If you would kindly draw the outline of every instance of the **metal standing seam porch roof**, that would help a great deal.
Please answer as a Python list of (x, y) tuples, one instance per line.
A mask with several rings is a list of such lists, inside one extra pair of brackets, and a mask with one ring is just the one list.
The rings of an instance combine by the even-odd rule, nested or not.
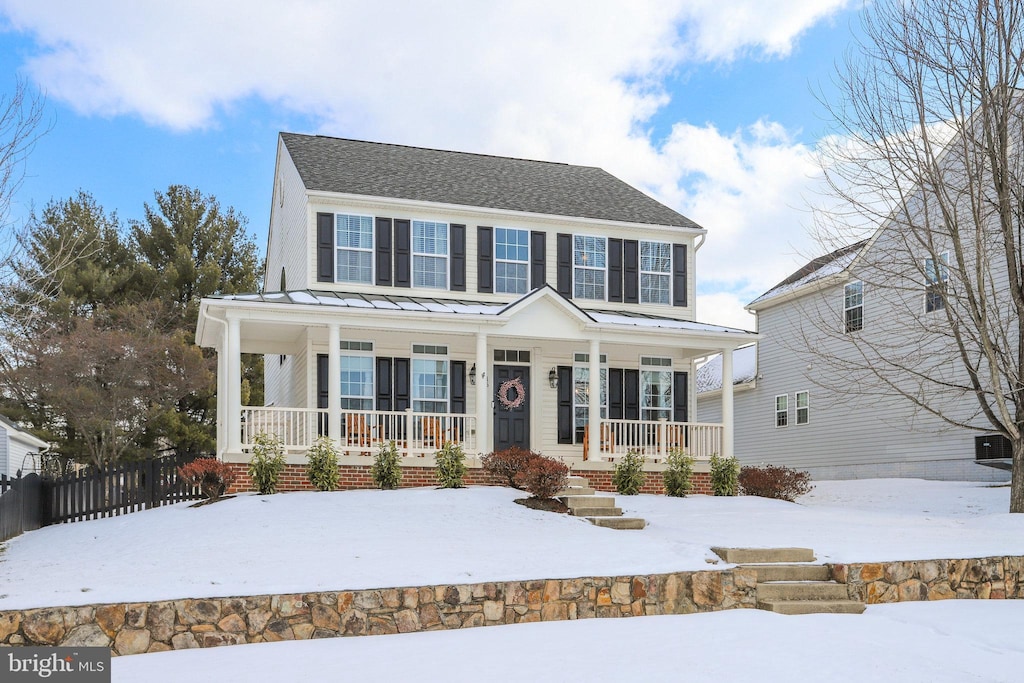
[(600, 168), (532, 160), (282, 132), (280, 136), (307, 190), (403, 199), (543, 214), (704, 230), (698, 224)]

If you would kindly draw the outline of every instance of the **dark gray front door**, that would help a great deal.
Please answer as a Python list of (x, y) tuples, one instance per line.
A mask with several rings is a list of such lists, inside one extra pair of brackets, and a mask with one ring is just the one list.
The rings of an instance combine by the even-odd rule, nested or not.
[(494, 407), (494, 451), (501, 450), (513, 446), (517, 446), (528, 450), (530, 446), (530, 399), (529, 366), (519, 366), (495, 365), (493, 369), (494, 385), (493, 403)]

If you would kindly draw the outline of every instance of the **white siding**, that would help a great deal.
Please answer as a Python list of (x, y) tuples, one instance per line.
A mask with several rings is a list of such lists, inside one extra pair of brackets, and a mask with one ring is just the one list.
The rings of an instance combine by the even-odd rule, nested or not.
[[(308, 224), (306, 191), (301, 179), (284, 145), (279, 140), (278, 153), (272, 202), (268, 244), (265, 290), (269, 292), (280, 291), (281, 268), (285, 269), (287, 289), (304, 289), (310, 286), (310, 275), (304, 254), (309, 248), (307, 242), (311, 233)], [(312, 283), (316, 279), (314, 269)]]
[(12, 476), (13, 472), (10, 468), (9, 437), (6, 428), (0, 424), (0, 475)]

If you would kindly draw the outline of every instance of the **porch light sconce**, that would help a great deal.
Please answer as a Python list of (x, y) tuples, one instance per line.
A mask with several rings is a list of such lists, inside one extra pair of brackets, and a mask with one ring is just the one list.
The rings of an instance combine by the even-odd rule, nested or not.
[(474, 362), (469, 372), (469, 376), (470, 384), (476, 386), (476, 367)]
[(549, 386), (552, 388), (557, 388), (558, 384), (558, 375), (556, 367), (552, 367), (548, 375)]

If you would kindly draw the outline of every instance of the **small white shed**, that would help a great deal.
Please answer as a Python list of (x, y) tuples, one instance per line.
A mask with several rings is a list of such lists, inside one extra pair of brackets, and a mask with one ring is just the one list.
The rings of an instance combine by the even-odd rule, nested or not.
[(42, 463), (39, 454), (49, 449), (49, 444), (21, 429), (15, 424), (0, 414), (0, 475), (6, 475), (11, 478), (18, 476), (19, 470), (23, 475), (32, 472), (39, 472)]

